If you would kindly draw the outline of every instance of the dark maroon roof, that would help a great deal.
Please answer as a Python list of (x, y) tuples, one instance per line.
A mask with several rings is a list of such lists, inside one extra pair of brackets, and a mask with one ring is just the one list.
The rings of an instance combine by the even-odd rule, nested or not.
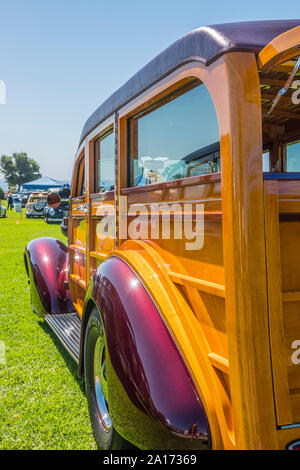
[(90, 132), (113, 113), (146, 89), (177, 68), (186, 63), (193, 61), (199, 61), (208, 65), (224, 54), (230, 52), (250, 52), (257, 53), (274, 38), (286, 31), (300, 25), (300, 19), (296, 20), (274, 20), (223, 24), (201, 27), (187, 34), (175, 42), (146, 65), (105, 101), (90, 117), (84, 125), (80, 139), (80, 143)]

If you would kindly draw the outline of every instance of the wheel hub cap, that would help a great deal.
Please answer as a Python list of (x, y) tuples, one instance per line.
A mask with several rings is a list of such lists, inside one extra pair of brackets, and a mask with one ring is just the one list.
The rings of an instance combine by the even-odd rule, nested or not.
[(104, 430), (108, 432), (112, 429), (112, 424), (108, 409), (107, 398), (107, 391), (106, 368), (105, 346), (104, 337), (102, 333), (97, 339), (95, 347), (94, 358), (94, 380), (95, 392), (98, 410), (99, 414)]

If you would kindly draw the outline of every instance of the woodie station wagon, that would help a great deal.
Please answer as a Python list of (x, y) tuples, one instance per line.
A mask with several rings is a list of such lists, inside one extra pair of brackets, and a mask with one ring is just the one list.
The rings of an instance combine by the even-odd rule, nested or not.
[[(72, 183), (70, 215), (61, 225), (68, 238), (68, 246), (52, 238), (34, 239), (25, 249), (25, 264), (30, 283), (32, 309), (42, 316), (78, 364), (78, 375), (84, 376), (92, 426), (99, 448), (111, 449), (129, 446), (152, 449), (270, 449), (299, 448), (300, 430), (300, 136), (300, 19), (226, 24), (199, 28), (180, 39), (145, 66), (96, 110), (84, 125), (75, 160)], [(50, 195), (47, 204), (56, 208), (60, 203), (58, 195)]]

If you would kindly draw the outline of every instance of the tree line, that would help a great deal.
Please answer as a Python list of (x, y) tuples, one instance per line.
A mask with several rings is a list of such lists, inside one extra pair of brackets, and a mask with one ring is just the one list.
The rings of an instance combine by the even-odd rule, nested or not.
[(41, 177), (40, 171), (40, 167), (37, 162), (33, 159), (29, 158), (26, 153), (14, 153), (10, 156), (2, 155), (0, 159), (0, 171), (4, 176), (5, 180), (9, 186), (17, 186), (18, 191), (23, 184)]

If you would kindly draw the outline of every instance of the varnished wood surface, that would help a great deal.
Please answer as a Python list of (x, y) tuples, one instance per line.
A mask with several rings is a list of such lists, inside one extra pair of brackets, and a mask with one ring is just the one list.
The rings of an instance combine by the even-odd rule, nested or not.
[(284, 33), (277, 37), (266, 46), (261, 51), (258, 56), (258, 60), (260, 69), (266, 70), (272, 67), (276, 64), (281, 63), (293, 57), (298, 54), (297, 48), (300, 42), (300, 26), (298, 26)]
[(300, 181), (265, 181), (265, 205), (267, 258), (268, 272), (269, 304), (270, 332), (272, 351), (272, 360), (278, 425), (290, 425), (300, 421), (300, 365), (294, 364), (291, 359), (293, 352), (292, 343), (300, 337), (299, 311), (300, 305), (300, 253), (296, 247), (300, 236), (300, 220), (288, 221), (279, 217), (279, 212), (284, 210), (286, 214), (290, 214), (300, 202)]
[(262, 164), (260, 156), (262, 151), (261, 108), (260, 84), (255, 58), (249, 54), (235, 54), (227, 57), (227, 72), (229, 77), (229, 87), (227, 91), (228, 105), (221, 124), (221, 149), (225, 154), (222, 163), (222, 188), (223, 234), (227, 323), (229, 351), (230, 379), (235, 429), (238, 448), (277, 448), (276, 425), (270, 355), (265, 256), (265, 245)]
[(280, 244), (278, 194), (278, 181), (269, 181), (264, 183), (265, 201), (265, 217), (266, 235), (268, 294), (269, 306), (270, 333), (272, 360), (277, 416), (277, 421), (278, 425), (292, 424), (292, 414), (289, 396), (289, 388), (286, 363), (285, 339), (282, 298), (281, 261)]

